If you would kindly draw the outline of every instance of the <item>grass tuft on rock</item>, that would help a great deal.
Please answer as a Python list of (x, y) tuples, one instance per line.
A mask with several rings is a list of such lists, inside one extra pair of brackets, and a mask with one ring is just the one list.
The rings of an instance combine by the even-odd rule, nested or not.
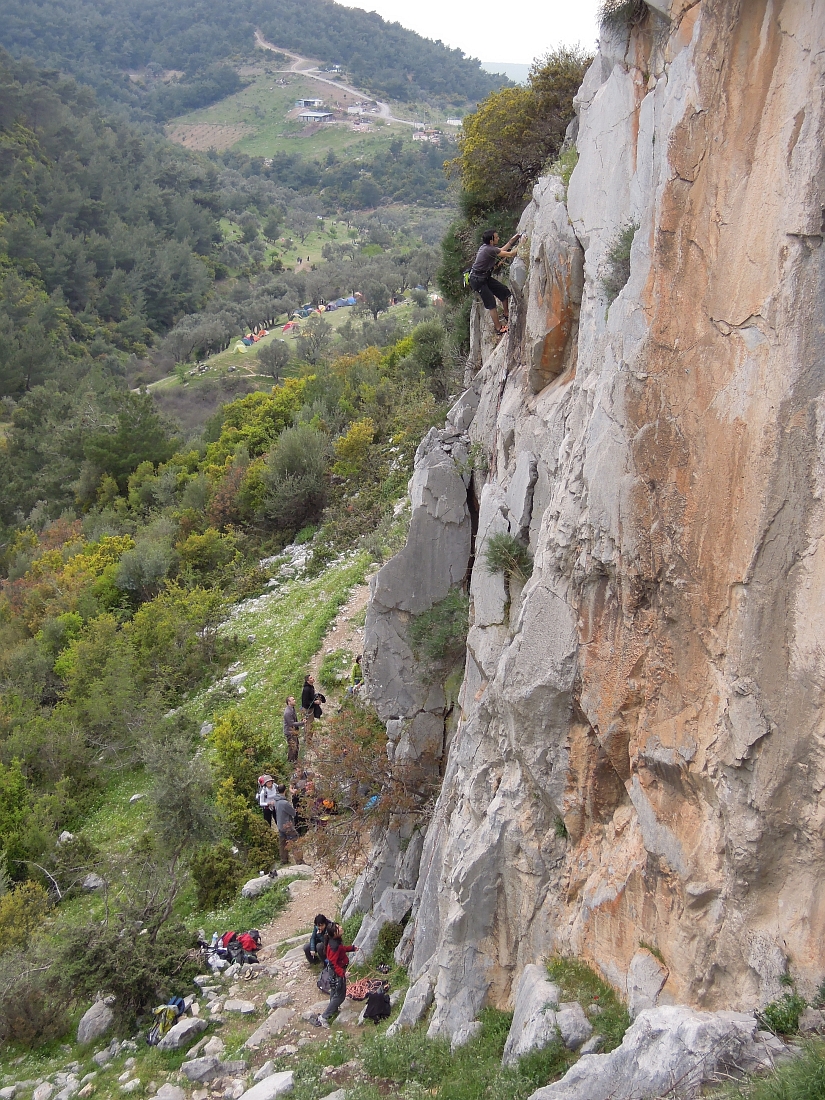
[(619, 999), (614, 989), (599, 976), (587, 963), (580, 959), (558, 956), (550, 959), (547, 968), (551, 980), (560, 987), (562, 1001), (578, 1000), (586, 1012), (591, 1005), (601, 1010), (594, 1015), (587, 1013), (595, 1033), (602, 1035), (605, 1041), (601, 1052), (607, 1053), (620, 1045), (631, 1020), (626, 1007)]

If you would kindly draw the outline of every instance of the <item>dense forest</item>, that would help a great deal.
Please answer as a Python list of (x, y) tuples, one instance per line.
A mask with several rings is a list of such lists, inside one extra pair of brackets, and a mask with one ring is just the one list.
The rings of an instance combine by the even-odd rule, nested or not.
[[(6, 0), (1, 43), (16, 56), (27, 56), (71, 74), (95, 89), (102, 100), (127, 104), (148, 117), (164, 120), (178, 113), (213, 102), (238, 88), (238, 76), (224, 62), (229, 58), (241, 59), (254, 49), (254, 32), (257, 27), (276, 44), (325, 62), (343, 64), (354, 82), (378, 95), (404, 100), (433, 98), (457, 105), (478, 101), (506, 80), (482, 71), (479, 62), (365, 11), (322, 0), (241, 0), (229, 6), (213, 0), (187, 0), (171, 5), (160, 0), (116, 0), (105, 4), (95, 0)], [(149, 88), (132, 81), (127, 74), (151, 66), (180, 74), (176, 82), (153, 81)]]

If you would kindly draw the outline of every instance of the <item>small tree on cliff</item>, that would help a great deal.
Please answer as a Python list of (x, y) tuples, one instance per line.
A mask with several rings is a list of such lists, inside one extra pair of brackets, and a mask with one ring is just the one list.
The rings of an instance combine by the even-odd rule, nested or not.
[(508, 208), (518, 205), (548, 159), (557, 155), (564, 139), (565, 131), (574, 113), (572, 101), (591, 59), (578, 49), (559, 48), (532, 67), (526, 87), (505, 88), (488, 96), (475, 113), (465, 117), (459, 143), (460, 155), (446, 165), (448, 174), (459, 178), (466, 195), (468, 213), (478, 215), (493, 208)]

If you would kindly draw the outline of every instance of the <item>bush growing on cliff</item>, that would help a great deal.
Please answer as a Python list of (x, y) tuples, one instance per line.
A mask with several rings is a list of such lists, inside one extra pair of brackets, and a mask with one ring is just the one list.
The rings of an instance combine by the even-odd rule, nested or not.
[(612, 28), (631, 28), (641, 25), (650, 13), (648, 7), (644, 0), (603, 0), (598, 12), (598, 19), (601, 26)]
[(437, 661), (455, 661), (463, 655), (469, 624), (469, 599), (461, 588), (454, 588), (444, 599), (411, 621), (409, 628), (410, 641), (416, 657)]
[(579, 49), (559, 48), (535, 64), (530, 72), (527, 86), (503, 89), (488, 96), (474, 113), (465, 117), (459, 141), (459, 156), (447, 164), (449, 174), (458, 177), (469, 200), (470, 214), (479, 214), (500, 207), (509, 208), (519, 205), (549, 157), (557, 155), (564, 139), (566, 127), (574, 115), (572, 102), (591, 59)]
[(630, 278), (630, 258), (632, 245), (640, 224), (636, 222), (631, 222), (621, 228), (608, 251), (604, 264), (604, 269), (600, 282), (608, 300), (608, 305), (611, 305)]
[(485, 563), (487, 570), (491, 573), (503, 572), (507, 579), (514, 577), (522, 581), (526, 581), (532, 573), (533, 563), (529, 550), (515, 537), (505, 532), (499, 532), (490, 537), (487, 542), (485, 550)]

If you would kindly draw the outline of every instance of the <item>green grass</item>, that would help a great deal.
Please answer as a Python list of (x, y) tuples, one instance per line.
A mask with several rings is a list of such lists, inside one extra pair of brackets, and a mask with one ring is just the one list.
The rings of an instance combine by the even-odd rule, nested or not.
[(803, 1042), (801, 1055), (778, 1065), (768, 1075), (750, 1077), (714, 1095), (717, 1100), (777, 1100), (825, 1100), (825, 1042), (818, 1040)]
[(574, 958), (554, 957), (548, 963), (548, 972), (552, 981), (561, 988), (561, 1001), (577, 1000), (586, 1011), (589, 1005), (598, 1005), (602, 1010), (600, 1014), (588, 1017), (596, 1033), (604, 1036), (605, 1042), (602, 1050), (605, 1054), (619, 1046), (625, 1033), (631, 1022), (628, 1011), (619, 999), (614, 989), (607, 983), (583, 960)]
[[(432, 1096), (442, 1100), (481, 1100), (485, 1097), (498, 1096), (513, 1100), (526, 1100), (535, 1090), (562, 1075), (575, 1058), (558, 1043), (520, 1059), (517, 1067), (501, 1067), (501, 1057), (512, 1020), (512, 1014), (488, 1008), (480, 1013), (481, 1031), (468, 1045), (451, 1052), (448, 1040), (427, 1040), (425, 1027), (402, 1032), (390, 1039), (381, 1030), (365, 1039), (362, 1049), (364, 1068), (373, 1077), (409, 1083), (403, 1096)], [(347, 1094), (357, 1100), (365, 1100), (369, 1093), (356, 1090)]]

